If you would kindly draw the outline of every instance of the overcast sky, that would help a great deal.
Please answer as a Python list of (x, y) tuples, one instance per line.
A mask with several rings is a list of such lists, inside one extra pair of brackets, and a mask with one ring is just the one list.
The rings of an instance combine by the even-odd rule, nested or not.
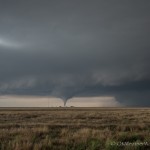
[(72, 0), (0, 0), (0, 96), (4, 95), (45, 96), (50, 96), (66, 100), (75, 97), (91, 97), (92, 102), (92, 97), (109, 96), (113, 97), (120, 103), (124, 105), (135, 106), (150, 106), (150, 0)]

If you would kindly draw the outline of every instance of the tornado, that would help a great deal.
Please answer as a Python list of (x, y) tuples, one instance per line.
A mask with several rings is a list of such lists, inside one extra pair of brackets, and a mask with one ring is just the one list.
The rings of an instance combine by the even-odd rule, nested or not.
[(66, 107), (66, 104), (69, 99), (73, 97), (71, 96), (65, 96), (61, 97), (61, 98), (64, 104), (64, 107)]
[(65, 108), (66, 106), (66, 104), (68, 100), (68, 98), (60, 98), (63, 100), (64, 106)]

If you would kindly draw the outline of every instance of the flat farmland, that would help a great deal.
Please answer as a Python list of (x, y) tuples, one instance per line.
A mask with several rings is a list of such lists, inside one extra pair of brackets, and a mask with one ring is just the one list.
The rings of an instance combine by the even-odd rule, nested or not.
[(150, 149), (150, 108), (81, 108), (71, 107), (65, 108), (62, 107), (58, 108), (0, 108), (0, 150), (65, 150), (116, 150), (123, 149), (127, 150), (131, 149), (144, 149)]

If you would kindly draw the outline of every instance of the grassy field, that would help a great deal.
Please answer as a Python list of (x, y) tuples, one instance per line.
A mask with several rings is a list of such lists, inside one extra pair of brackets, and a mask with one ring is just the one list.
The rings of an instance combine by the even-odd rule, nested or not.
[(104, 150), (118, 150), (122, 149), (129, 150), (144, 149), (142, 150), (150, 149), (150, 108), (19, 108), (0, 108), (0, 150)]

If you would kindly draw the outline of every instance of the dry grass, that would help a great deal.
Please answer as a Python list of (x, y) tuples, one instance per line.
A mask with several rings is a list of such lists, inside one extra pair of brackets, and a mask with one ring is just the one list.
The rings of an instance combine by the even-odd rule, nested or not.
[(52, 150), (89, 150), (101, 150), (106, 149), (111, 150), (128, 149), (150, 149), (150, 147), (146, 145), (138, 146), (122, 146), (111, 145), (112, 142), (146, 142), (150, 144), (150, 109), (139, 108), (135, 109), (119, 108), (58, 108), (41, 109), (43, 108), (35, 109), (4, 109), (0, 108), (0, 150)]

